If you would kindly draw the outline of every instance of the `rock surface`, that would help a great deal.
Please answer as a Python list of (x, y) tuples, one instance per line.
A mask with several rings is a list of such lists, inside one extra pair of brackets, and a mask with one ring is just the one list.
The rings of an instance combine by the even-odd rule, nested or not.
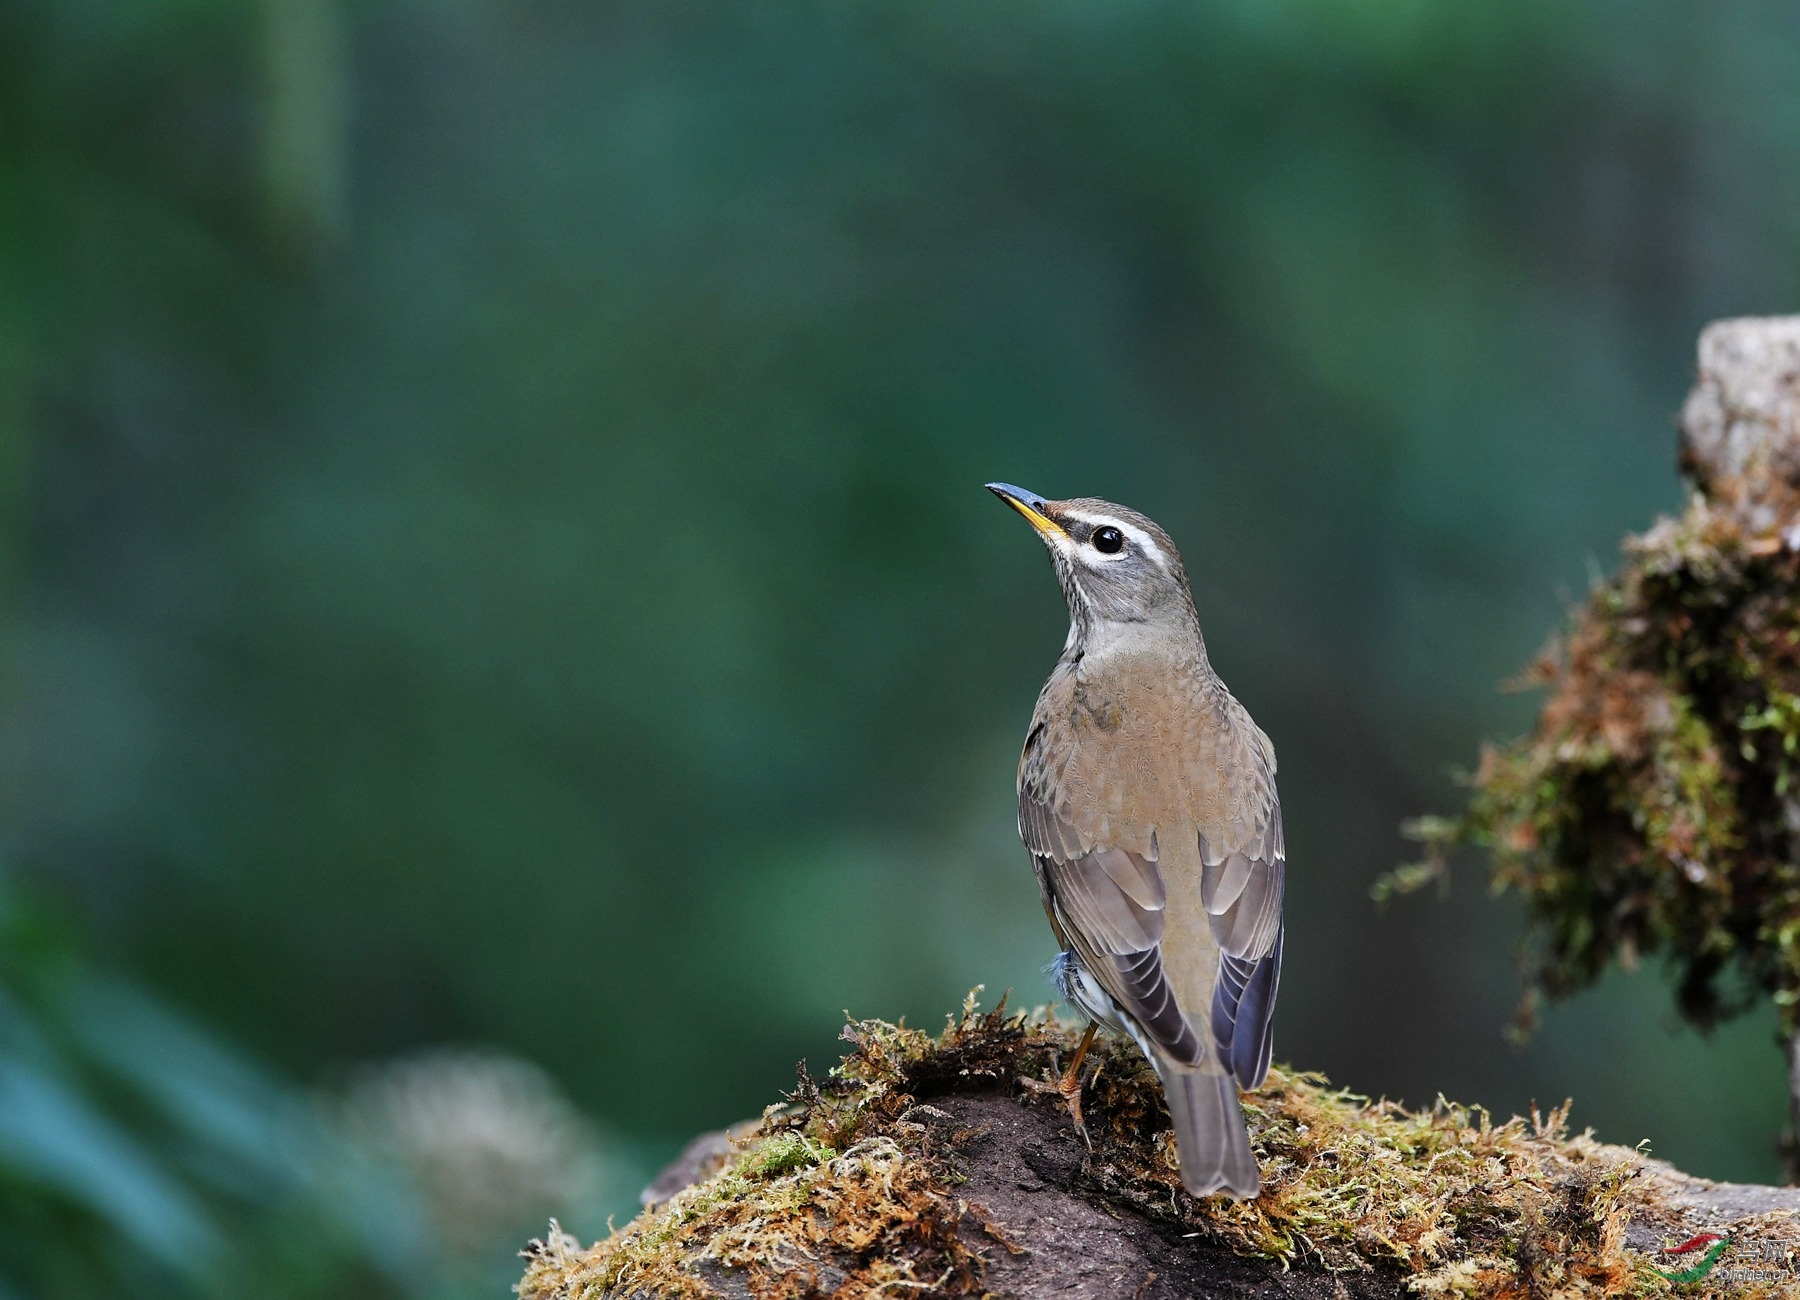
[[(1414, 1295), (1400, 1271), (1333, 1273), (1240, 1256), (1108, 1200), (1094, 1179), (1089, 1154), (1064, 1116), (1047, 1107), (1026, 1105), (999, 1093), (939, 1097), (912, 1113), (924, 1123), (951, 1132), (979, 1134), (960, 1143), (965, 1181), (957, 1190), (970, 1209), (964, 1228), (966, 1241), (988, 1257), (987, 1282), (996, 1296), (1059, 1297), (1068, 1300), (1180, 1300), (1202, 1296), (1230, 1300), (1397, 1300)], [(1762, 1269), (1800, 1295), (1800, 1189), (1713, 1182), (1688, 1176), (1665, 1163), (1646, 1159), (1642, 1208), (1626, 1229), (1626, 1244), (1648, 1257), (1703, 1232), (1743, 1231), (1762, 1246), (1753, 1255)], [(661, 1201), (718, 1167), (691, 1157), (731, 1150), (728, 1130), (700, 1135), (645, 1191)], [(707, 1278), (724, 1300), (750, 1300), (749, 1287), (724, 1269)], [(1016, 1252), (998, 1248), (983, 1225), (999, 1225)], [(826, 1275), (812, 1294), (832, 1295), (835, 1279)]]
[(1739, 507), (1752, 527), (1765, 527), (1800, 488), (1800, 316), (1726, 319), (1708, 325), (1699, 338), (1697, 380), (1682, 410), (1680, 466), (1714, 502)]
[[(987, 1282), (996, 1296), (1050, 1296), (1073, 1300), (1130, 1297), (1134, 1300), (1187, 1300), (1192, 1297), (1321, 1299), (1407, 1296), (1400, 1273), (1347, 1276), (1283, 1270), (1275, 1263), (1241, 1257), (1095, 1198), (1086, 1170), (1087, 1152), (1066, 1118), (1049, 1108), (1026, 1106), (998, 1093), (942, 1097), (914, 1113), (944, 1130), (974, 1130), (980, 1135), (961, 1144), (966, 1181), (957, 1190), (972, 1209), (964, 1226), (965, 1240), (988, 1257)], [(981, 1225), (999, 1225), (1018, 1253), (997, 1247)], [(747, 1300), (750, 1292), (716, 1278), (721, 1297)], [(678, 1163), (658, 1177), (655, 1187), (665, 1187), (693, 1165)], [(727, 1138), (722, 1130), (696, 1140), (713, 1149)]]

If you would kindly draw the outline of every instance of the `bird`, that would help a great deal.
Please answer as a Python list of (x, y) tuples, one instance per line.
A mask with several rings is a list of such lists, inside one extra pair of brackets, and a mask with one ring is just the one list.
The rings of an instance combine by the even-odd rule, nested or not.
[(1036, 703), (1017, 773), (1018, 823), (1061, 954), (1048, 969), (1061, 994), (1090, 1021), (1070, 1067), (1055, 1084), (1082, 1135), (1080, 1068), (1102, 1024), (1133, 1039), (1158, 1075), (1173, 1123), (1182, 1181), (1191, 1194), (1253, 1198), (1262, 1186), (1237, 1091), (1259, 1087), (1268, 1073), (1284, 937), (1285, 849), (1273, 744), (1220, 679), (1209, 662), (1184, 565), (1168, 533), (1141, 513), (1093, 497), (1051, 500), (1007, 483), (985, 486), (1030, 523), (1047, 548), (1071, 616), (1067, 641)]

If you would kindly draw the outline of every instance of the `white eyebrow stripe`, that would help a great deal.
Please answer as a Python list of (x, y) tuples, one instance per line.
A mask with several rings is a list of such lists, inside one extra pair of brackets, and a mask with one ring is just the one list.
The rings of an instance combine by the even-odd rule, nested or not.
[(1118, 525), (1127, 535), (1134, 542), (1164, 570), (1169, 571), (1168, 559), (1158, 544), (1142, 529), (1128, 523), (1120, 522)]
[(1172, 572), (1167, 555), (1146, 531), (1126, 521), (1108, 516), (1064, 509), (1063, 515), (1094, 527), (1109, 526), (1118, 528), (1142, 551), (1150, 557), (1166, 572)]

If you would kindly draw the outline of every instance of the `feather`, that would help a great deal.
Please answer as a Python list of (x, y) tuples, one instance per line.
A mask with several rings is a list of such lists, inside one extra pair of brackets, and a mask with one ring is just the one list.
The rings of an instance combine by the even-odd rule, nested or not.
[(1211, 1014), (1211, 1027), (1218, 1053), (1243, 1088), (1259, 1087), (1267, 1073), (1272, 1055), (1272, 1013), (1281, 964), (1283, 929), (1278, 928), (1272, 951), (1261, 958), (1247, 960), (1224, 953)]
[(1255, 1197), (1260, 1190), (1260, 1172), (1249, 1143), (1234, 1080), (1230, 1075), (1183, 1069), (1152, 1055), (1165, 1095), (1174, 1128), (1183, 1183), (1192, 1194), (1202, 1196), (1223, 1193), (1240, 1198)]
[(1162, 959), (1163, 912), (1137, 905), (1100, 865), (1097, 853), (1066, 863), (1042, 855), (1035, 859), (1056, 927), (1103, 989), (1156, 1046), (1179, 1062), (1195, 1063), (1205, 1056), (1205, 1046), (1189, 1022), (1168, 979)]

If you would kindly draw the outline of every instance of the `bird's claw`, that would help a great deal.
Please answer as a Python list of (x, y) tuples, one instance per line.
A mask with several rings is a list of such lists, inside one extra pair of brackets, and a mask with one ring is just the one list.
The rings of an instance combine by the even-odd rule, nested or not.
[(1073, 1125), (1091, 1153), (1092, 1147), (1091, 1138), (1084, 1121), (1082, 1105), (1082, 1085), (1078, 1066), (1052, 1079), (1020, 1079), (1021, 1083), (1029, 1090), (1042, 1094), (1054, 1094), (1060, 1097), (1067, 1108)]
[(1058, 1083), (1057, 1090), (1065, 1101), (1073, 1124), (1091, 1154), (1092, 1142), (1083, 1118), (1082, 1103), (1082, 1086), (1078, 1070), (1070, 1070)]

